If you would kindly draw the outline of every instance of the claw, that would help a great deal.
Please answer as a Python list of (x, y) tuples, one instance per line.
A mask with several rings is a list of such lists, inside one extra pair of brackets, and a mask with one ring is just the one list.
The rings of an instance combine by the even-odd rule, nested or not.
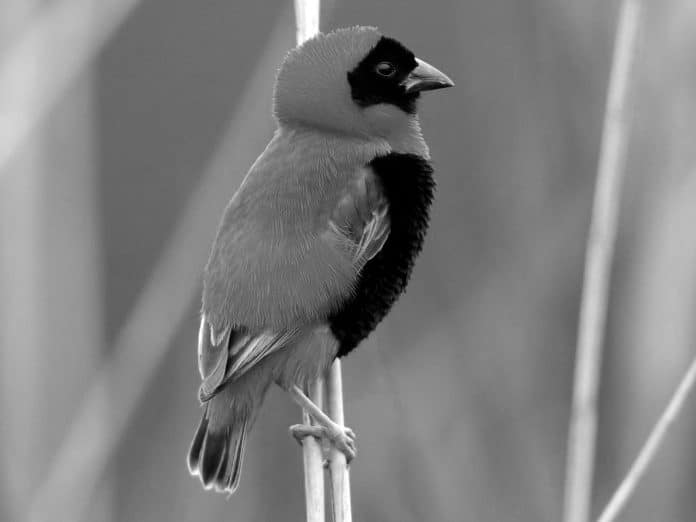
[(326, 439), (332, 443), (335, 447), (345, 455), (347, 463), (354, 459), (357, 453), (355, 441), (356, 436), (352, 429), (335, 424), (327, 428), (323, 426), (315, 425), (296, 424), (289, 427), (290, 433), (297, 441), (301, 446), (305, 437), (311, 436), (320, 439)]
[(355, 441), (356, 436), (352, 429), (336, 424), (327, 429), (327, 438), (329, 438), (336, 448), (344, 454), (346, 458), (346, 462), (349, 463), (355, 458), (357, 451)]

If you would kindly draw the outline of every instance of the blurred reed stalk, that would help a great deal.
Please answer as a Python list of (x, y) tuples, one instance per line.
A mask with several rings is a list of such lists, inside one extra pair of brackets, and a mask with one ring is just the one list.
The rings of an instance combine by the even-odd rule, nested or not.
[(103, 0), (97, 4), (90, 0), (57, 0), (38, 7), (31, 21), (3, 51), (0, 63), (0, 86), (13, 85), (13, 79), (25, 73), (27, 63), (31, 63), (36, 48), (50, 49), (50, 61), (62, 64), (41, 80), (42, 96), (26, 104), (27, 94), (24, 90), (9, 92), (9, 96), (0, 96), (0, 177), (4, 176), (5, 169), (23, 143), (30, 137), (69, 88), (92, 62), (106, 43), (139, 4), (141, 0)]
[(621, 7), (616, 35), (609, 83), (591, 222), (587, 244), (577, 346), (572, 408), (567, 445), (566, 475), (564, 499), (564, 522), (588, 522), (590, 513), (597, 430), (597, 405), (611, 268), (615, 242), (621, 190), (624, 172), (629, 128), (630, 81), (641, 14), (641, 6), (638, 0), (624, 0)]
[[(305, 480), (305, 493), (307, 522), (323, 522), (325, 518), (324, 505), (323, 467), (321, 446), (311, 435), (302, 439)], [(331, 484), (331, 498), (333, 521), (338, 522), (352, 522), (350, 494), (349, 474), (345, 455), (332, 446), (329, 455), (329, 468)], [(294, 0), (298, 46), (319, 32), (320, 0)], [(336, 359), (326, 377), (326, 389), (328, 413), (331, 418), (340, 425), (344, 425), (342, 382), (342, 373), (340, 360)], [(319, 379), (309, 396), (315, 404), (322, 407), (322, 397), (323, 379)], [(303, 411), (303, 424), (309, 424), (311, 419), (307, 413)]]
[[(309, 435), (302, 439), (306, 514), (306, 522), (325, 522), (324, 474), (323, 465), (323, 452), (320, 441), (316, 440), (313, 436)], [(296, 27), (296, 40), (298, 46), (319, 32), (319, 25), (320, 5), (319, 0), (294, 0)], [(323, 388), (323, 379), (319, 378), (310, 391), (310, 398), (318, 407), (322, 408)], [(303, 424), (309, 425), (313, 422), (307, 411), (302, 411)]]
[[(241, 181), (241, 176), (230, 176), (230, 172), (244, 172), (242, 167), (252, 163), (258, 146), (265, 143), (272, 131), (271, 119), (263, 116), (271, 113), (269, 85), (273, 84), (275, 67), (286, 51), (291, 32), (287, 23), (290, 13), (279, 18), (239, 100), (236, 110), (228, 122), (197, 188), (188, 201), (146, 284), (117, 336), (108, 358), (102, 362), (70, 423), (63, 442), (57, 450), (48, 470), (40, 479), (28, 508), (27, 521), (46, 520), (45, 514), (51, 514), (53, 520), (83, 520), (82, 516), (63, 516), (91, 497), (119, 443), (155, 372), (165, 358), (177, 328), (184, 320), (199, 286), (200, 267), (204, 265), (220, 209), (226, 205), (230, 194)], [(102, 399), (104, 394), (118, 399), (110, 402), (108, 431), (104, 434), (99, 428), (104, 410)]]
[[(325, 522), (325, 506), (323, 452), (321, 442), (312, 436), (306, 436), (302, 441), (303, 450), (304, 480), (307, 522)], [(318, 379), (310, 389), (309, 397), (318, 407), (323, 408), (323, 379)], [(308, 425), (312, 424), (313, 420), (307, 411), (302, 412), (303, 424)]]
[(666, 409), (660, 417), (627, 474), (598, 519), (598, 522), (614, 522), (634, 491), (638, 483), (657, 453), (671, 424), (676, 420), (681, 410), (696, 382), (696, 359), (694, 359), (671, 399)]

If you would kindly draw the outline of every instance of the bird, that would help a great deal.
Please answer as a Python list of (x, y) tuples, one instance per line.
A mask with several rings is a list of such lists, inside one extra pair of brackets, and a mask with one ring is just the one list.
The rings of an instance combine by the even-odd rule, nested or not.
[(273, 98), (273, 115), (278, 126), (268, 145), (252, 166), (224, 210), (204, 273), (198, 344), (198, 367), (202, 381), (198, 395), (204, 411), (188, 452), (188, 469), (208, 489), (232, 494), (239, 485), (246, 442), (268, 388), (274, 383), (287, 390), (293, 399), (312, 416), (318, 425), (293, 427), (296, 437), (312, 434), (324, 438), (351, 459), (356, 455), (355, 432), (332, 421), (306, 394), (310, 384), (325, 373), (336, 358), (348, 355), (373, 331), (405, 289), (426, 234), (435, 185), (429, 150), (423, 138), (416, 105), (422, 92), (454, 86), (450, 77), (416, 56), (397, 40), (384, 35), (376, 27), (354, 26), (316, 35), (288, 53), (277, 72)]

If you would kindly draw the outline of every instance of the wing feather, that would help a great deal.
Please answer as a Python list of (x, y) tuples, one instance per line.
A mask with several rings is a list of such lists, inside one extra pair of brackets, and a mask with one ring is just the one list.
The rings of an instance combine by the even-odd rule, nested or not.
[(347, 249), (353, 263), (358, 271), (382, 249), (389, 236), (390, 229), (389, 206), (378, 180), (371, 170), (366, 168), (361, 170), (355, 182), (349, 186), (331, 216), (325, 236), (328, 240), (340, 248)]
[(298, 330), (291, 330), (278, 334), (265, 332), (257, 336), (248, 338), (238, 355), (234, 357), (227, 374), (228, 378), (243, 374), (255, 365), (262, 359), (273, 353), (288, 344), (296, 334)]
[(244, 374), (261, 360), (289, 343), (296, 334), (298, 330), (291, 330), (278, 334), (268, 332), (252, 335), (227, 327), (220, 332), (216, 331), (213, 325), (208, 322), (204, 313), (201, 318), (198, 349), (199, 357), (199, 369), (203, 380), (199, 390), (199, 398), (203, 402), (211, 399), (221, 387), (231, 380)]
[(207, 320), (204, 313), (201, 317), (198, 338), (198, 360), (199, 372), (202, 379), (213, 378), (215, 374), (219, 372), (220, 367), (224, 370), (228, 354), (227, 348), (232, 331), (230, 327), (225, 328), (216, 333), (214, 328)]

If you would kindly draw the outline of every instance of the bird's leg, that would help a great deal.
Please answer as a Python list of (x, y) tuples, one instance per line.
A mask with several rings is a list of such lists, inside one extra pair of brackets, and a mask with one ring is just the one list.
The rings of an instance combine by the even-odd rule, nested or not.
[(340, 425), (335, 422), (313, 402), (305, 394), (298, 386), (295, 385), (289, 389), (290, 394), (294, 401), (304, 409), (320, 425), (295, 425), (290, 428), (291, 433), (299, 440), (305, 436), (310, 435), (317, 437), (325, 437), (333, 443), (346, 457), (348, 463), (356, 456), (355, 437), (354, 432), (349, 428)]

